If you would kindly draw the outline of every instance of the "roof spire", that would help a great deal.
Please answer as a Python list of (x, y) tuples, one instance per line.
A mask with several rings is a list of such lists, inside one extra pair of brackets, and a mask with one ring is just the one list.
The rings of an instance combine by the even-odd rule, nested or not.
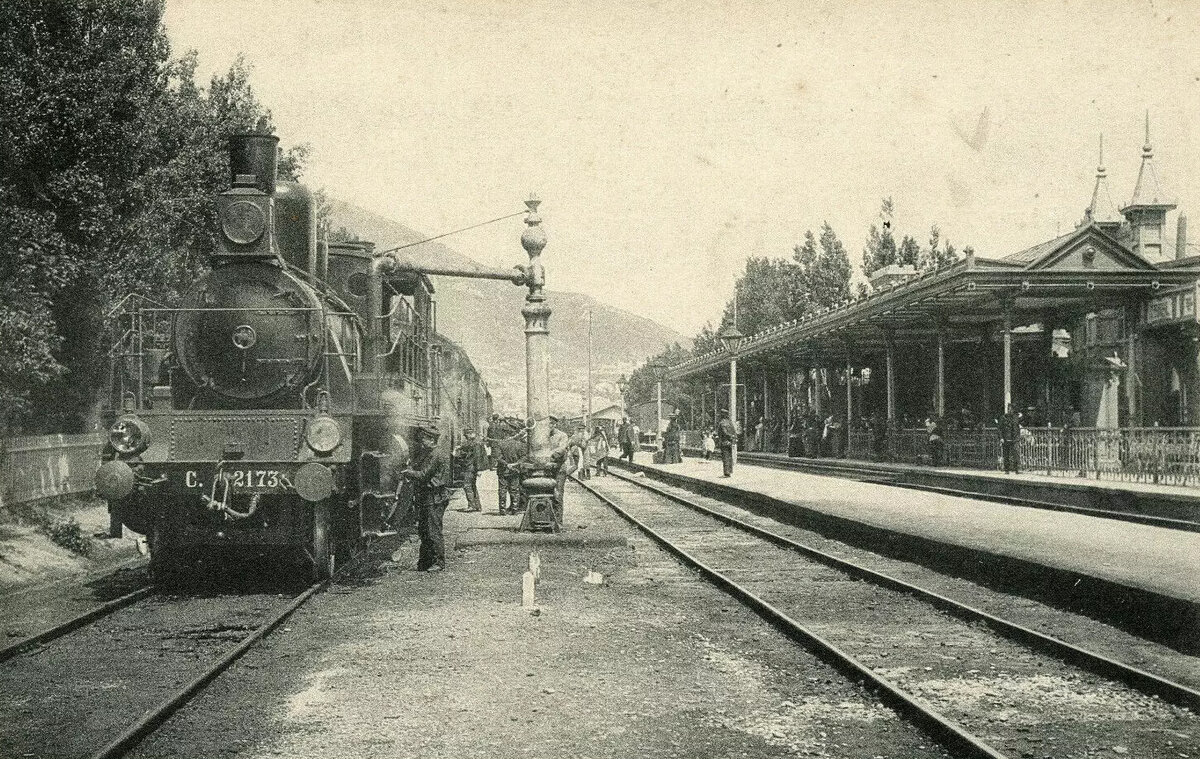
[(1145, 120), (1145, 141), (1142, 151), (1142, 161), (1132, 199), (1126, 208), (1145, 207), (1156, 207), (1171, 208), (1175, 207), (1171, 200), (1167, 199), (1161, 189), (1153, 161), (1153, 150), (1150, 140), (1150, 130), (1149, 111), (1147, 110)]
[(1086, 212), (1086, 217), (1083, 223), (1089, 221), (1102, 225), (1120, 225), (1121, 217), (1112, 198), (1108, 188), (1103, 157), (1103, 137), (1101, 133), (1099, 144), (1099, 158), (1092, 200)]

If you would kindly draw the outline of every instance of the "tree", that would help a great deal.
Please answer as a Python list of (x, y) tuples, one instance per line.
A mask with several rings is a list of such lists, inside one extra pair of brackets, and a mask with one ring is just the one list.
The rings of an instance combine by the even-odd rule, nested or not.
[[(6, 4), (0, 36), (0, 272), (0, 424), (6, 424), (19, 411), (43, 430), (70, 431), (84, 427), (107, 363), (103, 316), (127, 292), (168, 300), (202, 272), (216, 239), (212, 197), (227, 185), (226, 139), (233, 132), (248, 130), (269, 115), (253, 95), (246, 65), (239, 59), (225, 76), (215, 77), (206, 93), (194, 83), (195, 53), (173, 60), (162, 25), (162, 0), (92, 0), (66, 1), (12, 0)], [(283, 155), (281, 176), (288, 178), (303, 168), (303, 148)]]
[(935, 223), (930, 230), (929, 247), (922, 250), (918, 262), (918, 270), (924, 272), (950, 265), (957, 261), (957, 254), (955, 248), (948, 241), (942, 242), (940, 238), (940, 229)]
[(892, 228), (894, 217), (894, 207), (892, 199), (889, 197), (882, 200), (880, 209), (878, 226), (873, 223), (869, 230), (866, 245), (864, 249), (862, 266), (864, 273), (869, 277), (874, 271), (897, 262), (897, 250)]
[(699, 356), (708, 354), (723, 347), (717, 332), (713, 330), (711, 322), (708, 322), (693, 339), (692, 348), (691, 352), (693, 356)]
[(915, 269), (919, 266), (920, 251), (920, 247), (916, 240), (908, 235), (904, 235), (896, 255), (896, 264), (903, 266), (910, 266)]
[[(800, 269), (792, 262), (764, 257), (752, 257), (747, 261), (744, 273), (738, 280), (736, 286), (738, 313), (737, 328), (745, 334), (753, 334), (766, 328), (801, 316), (805, 312), (804, 291), (799, 282)], [(721, 324), (723, 328), (733, 323), (734, 302), (730, 300), (726, 305)]]
[[(805, 290), (807, 302), (814, 307), (829, 307), (848, 298), (850, 294), (849, 285), (851, 274), (851, 267), (848, 256), (843, 245), (828, 222), (824, 222), (821, 230), (820, 241), (820, 254), (810, 259), (798, 259)], [(806, 256), (810, 247), (808, 243), (812, 235), (807, 233), (804, 251)]]
[[(679, 363), (692, 356), (692, 352), (683, 348), (677, 343), (673, 343), (660, 353), (648, 358), (645, 362), (630, 374), (623, 395), (627, 407), (656, 400), (657, 394), (657, 382), (650, 365), (657, 361), (669, 366)], [(671, 405), (690, 415), (692, 410), (693, 398), (691, 389), (687, 382), (664, 381), (662, 386), (663, 402)]]

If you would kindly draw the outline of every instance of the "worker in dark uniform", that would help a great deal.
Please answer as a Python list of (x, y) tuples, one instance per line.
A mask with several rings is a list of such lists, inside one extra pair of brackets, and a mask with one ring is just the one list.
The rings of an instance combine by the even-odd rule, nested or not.
[(483, 443), (479, 441), (476, 431), (469, 428), (465, 433), (465, 440), (454, 453), (463, 476), (463, 491), (468, 503), (467, 512), (478, 512), (482, 510), (477, 487), (477, 478), (480, 468), (487, 468), (488, 463), (486, 451)]
[(1019, 449), (1021, 434), (1020, 416), (1011, 403), (1007, 405), (1006, 413), (997, 421), (1002, 449), (1003, 472), (1019, 474)]
[(723, 416), (717, 428), (717, 445), (721, 451), (723, 464), (723, 477), (730, 477), (733, 470), (733, 448), (737, 440), (738, 432), (737, 427), (727, 411)]
[(438, 443), (440, 435), (437, 425), (427, 424), (417, 428), (417, 445), (411, 467), (404, 471), (404, 475), (413, 485), (413, 501), (417, 510), (420, 545), (417, 571), (437, 572), (445, 569), (445, 558), (443, 532), (443, 520), (449, 497), (447, 486), (450, 481), (450, 461)]
[(499, 504), (500, 515), (516, 513), (521, 508), (521, 474), (520, 465), (526, 455), (526, 446), (519, 436), (519, 432), (510, 425), (502, 428), (499, 439), (494, 445), (497, 475), (499, 486), (498, 498)]
[(623, 420), (618, 432), (618, 442), (621, 449), (620, 459), (626, 459), (631, 463), (633, 463), (635, 449), (637, 442), (633, 424), (627, 416)]
[(672, 415), (664, 436), (664, 463), (669, 464), (682, 463), (681, 451), (682, 423), (680, 412), (676, 410)]

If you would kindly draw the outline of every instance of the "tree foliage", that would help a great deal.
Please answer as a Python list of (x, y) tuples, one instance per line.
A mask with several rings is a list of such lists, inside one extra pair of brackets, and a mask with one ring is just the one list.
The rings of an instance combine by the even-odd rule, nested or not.
[[(251, 129), (268, 114), (250, 88), (248, 67), (240, 60), (204, 89), (195, 84), (196, 56), (192, 52), (174, 60), (162, 24), (162, 0), (9, 0), (0, 16), (0, 259), (0, 425), (23, 417), (32, 429), (70, 431), (83, 427), (108, 361), (102, 316), (127, 292), (168, 300), (202, 271), (215, 244), (212, 197), (227, 185), (226, 141), (230, 134)], [(280, 174), (286, 178), (302, 170), (304, 148), (283, 155)]]
[[(656, 379), (650, 364), (657, 362), (670, 366), (689, 358), (693, 353), (681, 347), (679, 343), (673, 343), (660, 353), (650, 357), (629, 376), (623, 394), (626, 405), (631, 406), (651, 401), (656, 399)], [(690, 410), (691, 396), (687, 383), (675, 382), (663, 382), (663, 401), (685, 411)]]
[(897, 247), (893, 233), (894, 211), (894, 204), (890, 197), (882, 200), (877, 223), (870, 226), (862, 260), (862, 269), (865, 275), (869, 277), (873, 272), (883, 267), (897, 263)]
[(800, 277), (809, 308), (829, 307), (849, 297), (849, 285), (851, 274), (851, 265), (843, 245), (828, 222), (823, 222), (819, 241), (819, 249), (813, 243), (812, 232), (806, 232), (804, 245), (795, 247), (794, 257), (800, 269)]

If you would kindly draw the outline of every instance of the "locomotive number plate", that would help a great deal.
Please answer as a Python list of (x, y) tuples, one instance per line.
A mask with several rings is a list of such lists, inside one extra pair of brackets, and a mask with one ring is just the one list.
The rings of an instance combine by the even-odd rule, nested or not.
[[(237, 490), (255, 492), (269, 492), (287, 489), (287, 482), (284, 473), (276, 469), (226, 469), (221, 471), (220, 477), (228, 481), (230, 486)], [(185, 475), (185, 485), (190, 488), (203, 488), (208, 486), (214, 475), (210, 472), (201, 473), (195, 470), (188, 470)]]

